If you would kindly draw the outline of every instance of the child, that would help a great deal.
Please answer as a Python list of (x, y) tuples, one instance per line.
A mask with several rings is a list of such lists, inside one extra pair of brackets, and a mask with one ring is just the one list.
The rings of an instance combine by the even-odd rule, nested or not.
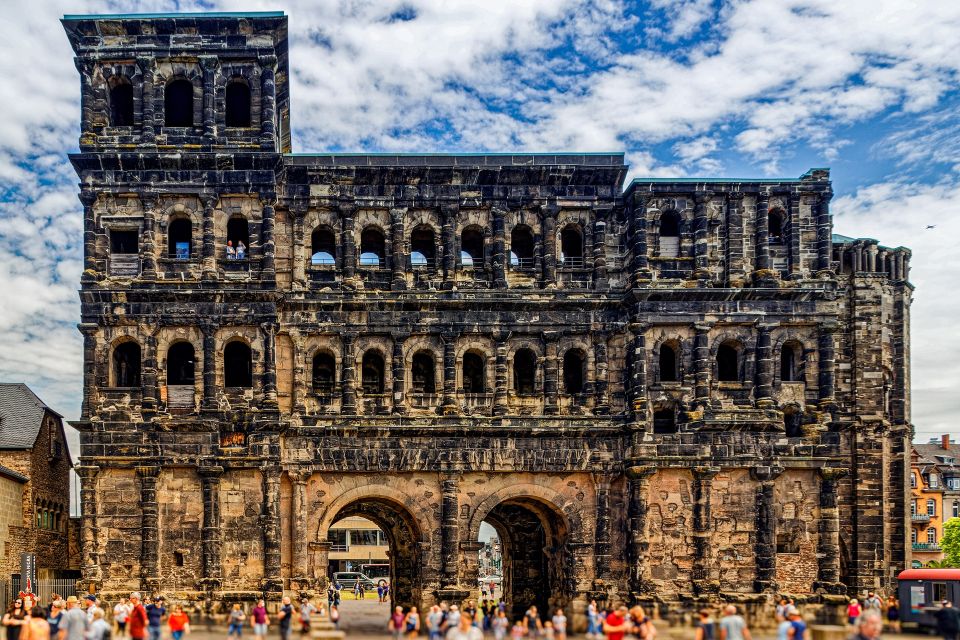
[(554, 640), (554, 634), (555, 632), (552, 621), (545, 621), (544, 626), (543, 635), (545, 640)]

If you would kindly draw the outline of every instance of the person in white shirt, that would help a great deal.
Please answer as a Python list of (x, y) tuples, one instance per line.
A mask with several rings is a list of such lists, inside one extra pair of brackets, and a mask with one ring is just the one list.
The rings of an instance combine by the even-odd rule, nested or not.
[(126, 597), (122, 597), (119, 603), (116, 604), (113, 610), (113, 617), (117, 624), (117, 635), (121, 638), (126, 637), (126, 626), (129, 615), (132, 610), (132, 607)]
[(480, 628), (473, 625), (473, 619), (464, 612), (460, 616), (457, 626), (451, 628), (447, 631), (446, 640), (483, 640), (483, 634)]

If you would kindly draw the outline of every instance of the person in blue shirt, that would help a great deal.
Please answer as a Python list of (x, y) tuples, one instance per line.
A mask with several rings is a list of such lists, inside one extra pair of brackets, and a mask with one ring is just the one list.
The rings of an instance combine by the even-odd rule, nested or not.
[(146, 605), (146, 610), (148, 621), (148, 628), (149, 640), (161, 640), (162, 630), (162, 623), (163, 619), (166, 614), (165, 601), (162, 595), (154, 598), (152, 603)]

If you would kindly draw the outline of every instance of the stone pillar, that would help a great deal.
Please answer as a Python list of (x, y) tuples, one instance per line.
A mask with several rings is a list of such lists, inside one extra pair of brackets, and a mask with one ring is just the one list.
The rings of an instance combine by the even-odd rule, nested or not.
[(758, 407), (768, 407), (773, 405), (772, 394), (772, 388), (774, 375), (773, 362), (773, 352), (771, 342), (771, 325), (760, 324), (757, 329), (756, 364), (756, 381), (755, 396)]
[(832, 197), (832, 191), (828, 189), (820, 194), (816, 219), (817, 241), (817, 270), (821, 273), (827, 273), (831, 271), (832, 253), (832, 218), (829, 207), (829, 204)]
[(292, 245), (293, 252), (292, 277), (292, 290), (301, 290), (307, 288), (306, 266), (308, 262), (305, 252), (305, 245), (307, 241), (305, 236), (304, 219), (307, 212), (307, 204), (299, 201), (295, 206), (291, 206), (291, 212), (293, 224)]
[(595, 537), (594, 541), (595, 577), (594, 588), (599, 591), (608, 585), (612, 586), (615, 584), (610, 565), (612, 552), (610, 535), (612, 526), (611, 522), (610, 493), (611, 478), (606, 473), (594, 473), (594, 480), (596, 487), (596, 497), (597, 503)]
[(800, 272), (801, 264), (801, 239), (800, 216), (800, 194), (796, 192), (791, 192), (789, 196), (788, 209), (786, 213), (786, 219), (784, 222), (788, 233), (787, 238), (789, 253), (789, 271), (791, 279), (799, 279), (801, 276)]
[(302, 589), (305, 588), (308, 577), (308, 543), (307, 516), (308, 512), (306, 494), (307, 483), (311, 474), (308, 470), (289, 473), (293, 490), (291, 506), (291, 520), (292, 524), (291, 539), (293, 543), (291, 573), (295, 580), (302, 583), (298, 586)]
[(341, 223), (342, 270), (344, 283), (353, 286), (355, 282), (357, 261), (355, 250), (355, 208), (353, 202), (341, 202), (338, 206)]
[(543, 287), (550, 289), (555, 288), (557, 284), (556, 272), (557, 268), (557, 237), (556, 224), (558, 209), (555, 202), (542, 208), (541, 215), (543, 234)]
[(709, 404), (710, 397), (711, 365), (709, 342), (709, 334), (711, 326), (707, 324), (694, 324), (695, 334), (693, 344), (693, 360), (695, 375), (695, 393), (694, 406), (700, 409), (705, 409)]
[(606, 415), (610, 410), (608, 394), (607, 334), (602, 331), (598, 331), (593, 334), (594, 364), (596, 372), (595, 381), (595, 402), (594, 413), (598, 415)]
[(818, 400), (821, 408), (828, 408), (833, 406), (835, 389), (835, 356), (834, 333), (838, 328), (834, 325), (820, 325), (818, 339)]
[(293, 379), (291, 405), (293, 413), (304, 415), (306, 411), (305, 401), (308, 394), (307, 352), (303, 344), (303, 337), (299, 329), (289, 327), (288, 332), (294, 347), (293, 364)]
[(263, 489), (264, 501), (262, 507), (264, 562), (264, 568), (263, 591), (282, 591), (280, 546), (281, 542), (280, 519), (280, 483), (281, 469), (275, 465), (262, 469), (263, 479)]
[(150, 195), (141, 195), (140, 199), (143, 212), (143, 228), (140, 248), (141, 280), (157, 280), (157, 268), (155, 238), (156, 222), (156, 214), (155, 209), (157, 202), (157, 197)]
[(275, 118), (276, 90), (275, 75), (277, 64), (277, 57), (273, 55), (260, 56), (261, 76), (261, 149), (267, 151), (279, 150), (277, 139)]
[(558, 342), (559, 332), (545, 332), (542, 337), (545, 344), (544, 377), (544, 414), (549, 415), (555, 415), (559, 413), (559, 401), (558, 397), (559, 389)]
[(647, 395), (646, 384), (646, 362), (645, 333), (648, 327), (641, 323), (630, 323), (629, 330), (632, 335), (632, 346), (628, 347), (630, 351), (630, 358), (629, 385), (628, 390), (630, 402), (630, 410), (635, 424), (646, 424)]
[(601, 207), (596, 207), (593, 211), (594, 215), (593, 234), (593, 277), (595, 289), (606, 289), (608, 285), (607, 263), (606, 250), (606, 233), (608, 209)]
[(493, 413), (499, 416), (504, 415), (508, 412), (507, 393), (508, 368), (507, 363), (507, 336), (502, 334), (496, 338), (495, 355), (495, 381)]
[(501, 209), (495, 207), (491, 210), (492, 216), (493, 238), (492, 269), (493, 267), (494, 288), (507, 288), (506, 275), (505, 233), (505, 212)]
[(696, 192), (694, 200), (694, 277), (698, 279), (710, 279), (709, 262), (708, 225), (707, 205), (713, 194), (709, 192)]
[(150, 466), (138, 466), (136, 470), (140, 483), (141, 533), (141, 588), (150, 594), (159, 589), (160, 581), (158, 570), (159, 538), (158, 523), (157, 482), (161, 467), (152, 465)]
[(446, 587), (456, 586), (458, 582), (458, 569), (459, 525), (458, 521), (459, 511), (458, 490), (459, 478), (456, 473), (446, 472), (441, 477), (442, 498), (441, 503), (441, 538), (442, 542), (441, 553), (441, 586)]
[(774, 592), (777, 587), (775, 580), (776, 574), (776, 517), (774, 507), (774, 496), (775, 480), (780, 471), (767, 468), (755, 468), (751, 470), (752, 479), (758, 483), (756, 495), (756, 535), (755, 540), (756, 574), (754, 589), (756, 593)]
[(743, 200), (744, 194), (739, 192), (727, 193), (726, 257), (727, 281), (727, 286), (742, 286), (746, 276), (743, 263), (744, 257), (743, 234)]
[(692, 573), (693, 592), (698, 596), (713, 591), (720, 585), (710, 585), (710, 568), (712, 563), (711, 544), (711, 536), (712, 532), (710, 511), (712, 486), (713, 480), (719, 470), (715, 468), (705, 467), (693, 468), (693, 532), (694, 554)]
[(215, 140), (216, 133), (215, 86), (215, 75), (220, 63), (216, 56), (200, 56), (199, 60), (202, 71), (203, 92), (202, 99), (202, 120), (204, 144), (212, 146)]
[(647, 195), (634, 192), (632, 199), (632, 212), (629, 219), (630, 225), (630, 236), (632, 251), (632, 282), (635, 287), (640, 283), (650, 279), (647, 253), (648, 249), (647, 242)]
[(82, 323), (77, 326), (83, 335), (83, 389), (81, 415), (82, 419), (87, 420), (93, 415), (97, 402), (96, 398), (97, 338), (99, 327), (92, 323)]
[(442, 336), (443, 344), (443, 394), (441, 412), (444, 415), (455, 415), (458, 411), (456, 400), (456, 349), (457, 335), (449, 331)]
[(820, 514), (817, 549), (818, 571), (816, 590), (839, 594), (844, 593), (845, 587), (841, 582), (840, 555), (840, 534), (839, 513), (837, 497), (837, 483), (842, 476), (846, 474), (846, 470), (820, 468), (820, 489), (819, 500)]
[(206, 281), (217, 280), (215, 233), (214, 220), (217, 198), (216, 194), (202, 193), (200, 197), (203, 206), (201, 267), (202, 265), (202, 279)]
[(408, 336), (404, 334), (394, 334), (393, 338), (392, 363), (393, 391), (393, 405), (392, 409), (395, 414), (406, 414), (405, 391), (405, 368), (404, 351), (403, 349), (405, 341)]
[(459, 210), (458, 202), (453, 202), (441, 205), (441, 224), (442, 261), (443, 289), (452, 289), (456, 273), (456, 244), (455, 227)]
[(874, 273), (878, 271), (877, 266), (878, 245), (874, 242), (870, 242), (866, 247), (867, 255), (867, 272)]
[(407, 208), (392, 208), (390, 211), (392, 238), (392, 290), (402, 290), (406, 289), (406, 254), (405, 247), (406, 243), (404, 218), (407, 212)]
[(203, 335), (203, 388), (202, 411), (216, 411), (218, 407), (216, 392), (216, 325), (203, 323), (200, 328)]
[(222, 548), (220, 514), (220, 499), (219, 495), (221, 478), (224, 470), (222, 466), (203, 466), (198, 469), (201, 483), (203, 506), (203, 521), (201, 533), (202, 559), (203, 572), (202, 581), (210, 588), (215, 589), (219, 588), (222, 582), (221, 553)]
[(96, 215), (94, 206), (98, 198), (97, 193), (87, 189), (82, 189), (79, 195), (84, 211), (83, 237), (84, 255), (84, 272), (82, 276), (82, 282), (94, 282), (98, 277), (96, 255)]
[(157, 342), (155, 332), (151, 331), (144, 339), (144, 354), (142, 364), (141, 387), (141, 407), (144, 412), (151, 413), (157, 409), (159, 395), (158, 390), (158, 365)]
[(275, 205), (277, 201), (276, 192), (265, 192), (260, 194), (260, 198), (262, 205), (261, 234), (261, 248), (262, 252), (261, 271), (261, 279), (268, 283), (275, 282), (275, 242), (274, 235)]
[(647, 579), (647, 567), (649, 544), (647, 533), (647, 518), (649, 507), (649, 480), (655, 471), (655, 467), (643, 466), (633, 466), (626, 469), (628, 497), (628, 548), (629, 586), (631, 595), (634, 599), (652, 589)]
[(81, 552), (81, 568), (83, 581), (89, 585), (94, 585), (99, 591), (99, 583), (102, 576), (99, 564), (98, 544), (97, 507), (97, 498), (99, 494), (97, 486), (99, 467), (92, 465), (82, 465), (75, 468), (80, 481), (81, 505), (81, 530), (80, 534)]
[(769, 220), (768, 215), (769, 195), (765, 193), (759, 193), (756, 202), (755, 227), (755, 271), (766, 271), (771, 269), (770, 255), (769, 250)]
[(276, 410), (278, 405), (277, 390), (275, 337), (278, 325), (272, 322), (261, 323), (263, 342), (264, 371), (263, 376), (263, 407), (269, 410)]
[(155, 103), (154, 80), (154, 70), (155, 60), (151, 57), (140, 57), (135, 60), (142, 78), (140, 143), (144, 145), (155, 145)]
[(355, 379), (355, 361), (354, 344), (357, 334), (349, 333), (342, 336), (342, 345), (341, 364), (342, 402), (341, 413), (348, 415), (353, 415), (357, 414)]

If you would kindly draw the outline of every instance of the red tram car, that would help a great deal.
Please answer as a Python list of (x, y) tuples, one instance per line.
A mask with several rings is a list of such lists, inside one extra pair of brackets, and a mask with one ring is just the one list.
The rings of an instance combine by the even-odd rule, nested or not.
[(907, 569), (898, 574), (898, 586), (899, 610), (902, 623), (905, 628), (913, 627), (922, 630), (933, 630), (937, 624), (932, 613), (941, 607), (941, 601), (948, 600), (956, 606), (960, 603), (960, 569)]

